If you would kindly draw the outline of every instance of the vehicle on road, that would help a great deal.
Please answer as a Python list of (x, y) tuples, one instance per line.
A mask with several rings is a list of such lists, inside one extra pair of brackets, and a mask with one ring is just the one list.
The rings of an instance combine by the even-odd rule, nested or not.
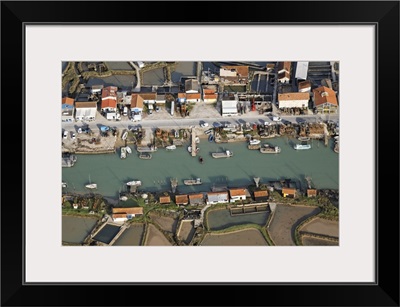
[(282, 120), (281, 117), (277, 116), (273, 116), (273, 121), (278, 122), (280, 122)]
[(199, 125), (202, 127), (207, 127), (210, 125), (206, 122), (203, 122)]

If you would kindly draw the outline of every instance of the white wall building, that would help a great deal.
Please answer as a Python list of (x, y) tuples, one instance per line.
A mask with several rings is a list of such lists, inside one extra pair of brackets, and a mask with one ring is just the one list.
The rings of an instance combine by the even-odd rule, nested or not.
[(88, 121), (95, 120), (97, 112), (97, 106), (96, 102), (89, 101), (87, 102), (75, 102), (75, 111), (76, 109), (75, 118), (77, 120), (83, 120)]
[(207, 194), (207, 199), (206, 203), (209, 204), (225, 203), (229, 202), (228, 192), (210, 192), (208, 193)]
[(294, 92), (295, 93), (290, 93), (278, 94), (278, 100), (279, 108), (301, 108), (308, 107), (308, 103), (310, 98), (310, 94), (308, 93)]
[(231, 189), (229, 190), (230, 198), (230, 202), (233, 202), (241, 200), (245, 200), (246, 198), (246, 190), (242, 188), (238, 188), (236, 189)]

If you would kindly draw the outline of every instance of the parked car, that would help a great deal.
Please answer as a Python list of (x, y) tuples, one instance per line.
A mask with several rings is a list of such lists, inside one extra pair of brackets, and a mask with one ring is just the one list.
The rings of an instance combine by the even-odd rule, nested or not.
[(156, 112), (159, 112), (160, 110), (161, 109), (157, 106), (155, 109)]
[(273, 116), (273, 121), (277, 122), (281, 121), (281, 118), (278, 116)]
[(204, 122), (199, 125), (202, 127), (207, 127), (210, 125), (206, 122)]
[(71, 137), (74, 141), (76, 138), (76, 134), (73, 132), (71, 132)]
[(68, 135), (68, 131), (65, 130), (63, 133), (63, 138), (66, 139), (67, 139)]

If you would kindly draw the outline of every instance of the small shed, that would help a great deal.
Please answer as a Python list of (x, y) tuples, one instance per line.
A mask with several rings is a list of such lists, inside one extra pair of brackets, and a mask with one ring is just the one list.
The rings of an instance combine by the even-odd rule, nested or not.
[(170, 196), (160, 196), (159, 199), (160, 204), (169, 204), (171, 203), (171, 199)]

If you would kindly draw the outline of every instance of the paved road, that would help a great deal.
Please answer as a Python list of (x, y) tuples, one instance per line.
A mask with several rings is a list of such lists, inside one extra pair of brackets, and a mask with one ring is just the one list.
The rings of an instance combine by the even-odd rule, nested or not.
[[(172, 118), (167, 112), (163, 110), (167, 115), (160, 119), (156, 119), (146, 118), (139, 122), (133, 122), (125, 118), (120, 121), (109, 121), (100, 115), (98, 114), (96, 120), (88, 123), (92, 131), (99, 131), (99, 128), (102, 124), (120, 129), (128, 129), (136, 125), (140, 125), (144, 128), (154, 128), (161, 127), (182, 128), (192, 126), (199, 126), (200, 121), (208, 122), (211, 127), (215, 123), (227, 123), (232, 124), (245, 123), (247, 122), (252, 123), (256, 122), (262, 124), (266, 122), (273, 123), (272, 116), (268, 116), (264, 114), (261, 115), (256, 112), (249, 112), (245, 114), (234, 117), (207, 117), (207, 116), (195, 118)], [(339, 121), (339, 114), (333, 115), (313, 115), (291, 116), (281, 116), (282, 120), (294, 123), (301, 121), (312, 122), (316, 122), (320, 120), (325, 120)], [(76, 122), (74, 123), (62, 123), (62, 128), (69, 131), (75, 131), (84, 124), (81, 122)]]

